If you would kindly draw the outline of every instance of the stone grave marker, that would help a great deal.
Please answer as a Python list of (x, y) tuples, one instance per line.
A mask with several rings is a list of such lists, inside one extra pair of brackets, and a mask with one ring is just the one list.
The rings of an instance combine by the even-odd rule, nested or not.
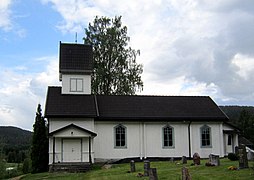
[(245, 145), (240, 145), (238, 150), (239, 162), (239, 167), (240, 169), (247, 168), (248, 168), (248, 162), (246, 149)]
[(194, 153), (193, 157), (193, 161), (194, 165), (200, 165), (200, 157), (198, 153)]
[(149, 171), (149, 180), (158, 180), (157, 172), (156, 168), (150, 168)]
[(135, 166), (135, 162), (136, 161), (132, 160), (130, 162), (130, 172), (135, 172), (136, 171)]
[(191, 177), (187, 168), (185, 167), (183, 167), (182, 170), (182, 180), (191, 180)]
[(145, 160), (144, 163), (144, 176), (149, 176), (150, 162), (151, 161)]
[(247, 154), (247, 158), (249, 161), (253, 161), (254, 159), (254, 151), (253, 153), (250, 149)]
[(238, 154), (238, 151), (239, 147), (237, 146), (235, 146), (235, 154)]
[(186, 156), (182, 156), (182, 164), (187, 164), (187, 157)]
[(209, 157), (209, 162), (211, 165), (218, 166), (220, 165), (220, 162), (219, 155), (210, 154)]

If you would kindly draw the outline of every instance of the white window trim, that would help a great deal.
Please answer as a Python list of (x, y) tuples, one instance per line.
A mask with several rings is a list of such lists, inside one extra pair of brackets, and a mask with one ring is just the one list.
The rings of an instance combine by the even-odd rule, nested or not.
[[(163, 127), (162, 130), (162, 145), (163, 149), (170, 149), (175, 148), (175, 143), (174, 132), (174, 128), (172, 126), (168, 125), (167, 125)], [(165, 146), (164, 141), (165, 141), (164, 136), (164, 129), (167, 128), (171, 128), (172, 132), (172, 146)]]
[[(117, 149), (126, 149), (127, 147), (127, 129), (124, 125), (120, 124), (118, 126), (117, 124), (114, 128), (114, 148)], [(121, 127), (125, 129), (125, 145), (123, 146), (117, 146), (116, 143), (116, 129), (119, 127)]]
[[(204, 125), (200, 127), (200, 147), (203, 148), (212, 148), (212, 132), (211, 127), (207, 125)], [(202, 145), (202, 135), (203, 129), (207, 129), (208, 127), (209, 131), (209, 138), (210, 144), (208, 145)]]
[[(83, 83), (84, 83), (82, 78), (70, 78), (70, 92), (83, 92), (84, 91), (83, 87)], [(78, 81), (81, 81), (81, 90), (78, 90)], [(76, 82), (75, 83), (75, 89), (72, 89), (72, 81)]]

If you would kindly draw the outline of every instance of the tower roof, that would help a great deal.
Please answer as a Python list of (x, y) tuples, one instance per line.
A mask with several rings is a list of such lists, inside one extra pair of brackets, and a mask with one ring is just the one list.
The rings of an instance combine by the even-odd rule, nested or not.
[(93, 68), (92, 48), (92, 46), (83, 44), (77, 44), (61, 43), (60, 41), (60, 54), (59, 56), (60, 60), (59, 69), (60, 73), (67, 73), (84, 74), (89, 74), (92, 72)]

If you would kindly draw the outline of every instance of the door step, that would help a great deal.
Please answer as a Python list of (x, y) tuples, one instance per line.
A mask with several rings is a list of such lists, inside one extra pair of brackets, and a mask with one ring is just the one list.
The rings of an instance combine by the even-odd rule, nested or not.
[(49, 172), (74, 172), (72, 173), (81, 172), (86, 172), (90, 170), (91, 170), (91, 164), (86, 162), (72, 162), (68, 163), (57, 163), (49, 165)]

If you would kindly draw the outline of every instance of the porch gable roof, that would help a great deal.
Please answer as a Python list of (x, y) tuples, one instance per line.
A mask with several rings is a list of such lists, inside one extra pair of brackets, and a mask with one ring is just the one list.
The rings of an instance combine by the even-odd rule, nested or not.
[(73, 124), (70, 124), (64, 127), (58, 129), (49, 133), (49, 136), (53, 136), (55, 134), (65, 130), (73, 127), (78, 129), (84, 132), (89, 134), (93, 137), (96, 137), (97, 135), (97, 134), (91, 131), (76, 125), (72, 123)]

